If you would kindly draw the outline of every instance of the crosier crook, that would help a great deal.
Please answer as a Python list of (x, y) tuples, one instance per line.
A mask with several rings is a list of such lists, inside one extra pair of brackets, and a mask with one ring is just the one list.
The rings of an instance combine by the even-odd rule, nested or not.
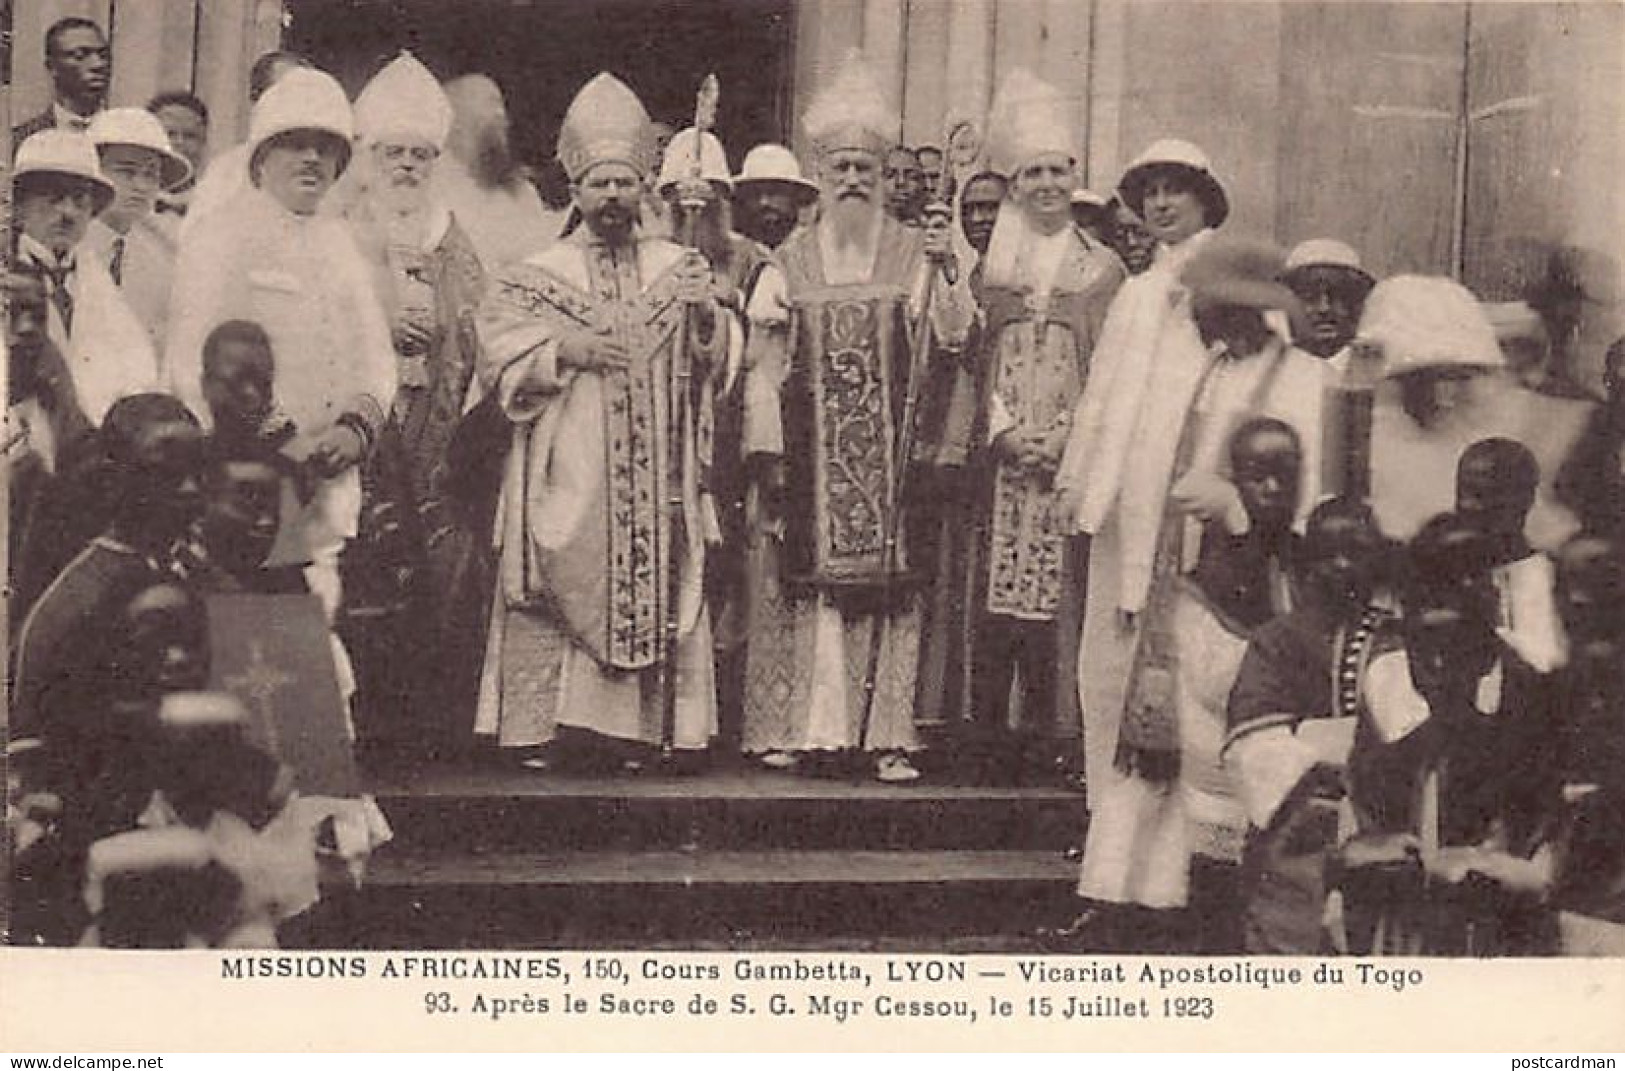
[[(664, 652), (659, 671), (661, 702), (661, 748), (663, 760), (669, 763), (674, 756), (678, 675), (680, 564), (684, 480), (690, 415), (694, 408), (691, 392), (691, 360), (687, 341), (696, 328), (692, 305), (685, 312), (683, 328), (674, 346), (665, 385), (668, 418), (667, 499), (665, 504), (668, 568), (664, 607), (660, 607), (664, 630)], [(696, 100), (693, 151), (685, 181), (679, 184), (678, 210), (682, 212), (681, 245), (694, 250), (696, 219), (708, 203), (703, 179), (702, 151), (705, 134), (714, 127), (720, 89), (716, 76), (710, 73), (701, 84)]]

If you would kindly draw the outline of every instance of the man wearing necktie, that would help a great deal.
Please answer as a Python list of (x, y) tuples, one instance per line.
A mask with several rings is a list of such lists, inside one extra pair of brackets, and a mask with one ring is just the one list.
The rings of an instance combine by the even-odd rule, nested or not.
[(85, 416), (96, 426), (115, 399), (153, 388), (158, 381), (157, 361), (151, 339), (108, 272), (105, 262), (94, 255), (83, 255), (82, 244), (94, 218), (114, 200), (114, 189), (100, 170), (94, 146), (87, 135), (53, 128), (33, 135), (19, 149), (14, 176), (14, 201), (19, 230), (18, 262), (38, 272), (45, 279), (50, 308), (47, 335), (64, 356)]
[(84, 247), (100, 258), (133, 312), (146, 328), (157, 353), (163, 352), (173, 269), (178, 243), (178, 225), (174, 220), (158, 216), (154, 210), (159, 193), (182, 184), (191, 174), (190, 164), (172, 148), (159, 120), (142, 108), (116, 108), (102, 112), (91, 124), (90, 137), (96, 147), (102, 171), (115, 190), (112, 202), (88, 227)]
[(111, 75), (111, 51), (105, 34), (95, 22), (82, 17), (70, 16), (58, 20), (46, 31), (44, 62), (52, 82), (53, 100), (49, 107), (11, 130), (13, 151), (32, 135), (46, 129), (65, 129), (86, 132), (93, 117), (105, 107)]

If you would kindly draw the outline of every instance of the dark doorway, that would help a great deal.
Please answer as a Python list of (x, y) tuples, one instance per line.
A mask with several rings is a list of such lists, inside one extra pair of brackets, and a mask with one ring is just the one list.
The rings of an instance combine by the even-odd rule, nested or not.
[(564, 199), (563, 178), (553, 160), (558, 124), (576, 91), (595, 73), (605, 69), (626, 81), (639, 95), (653, 117), (680, 127), (691, 123), (696, 90), (706, 73), (717, 73), (722, 89), (717, 128), (736, 169), (747, 149), (761, 141), (788, 141), (795, 0), (370, 0), (285, 0), (290, 19), (284, 46), (304, 53), (341, 80), (353, 96), (396, 51), (407, 47), (443, 79), (480, 71), (503, 86), (512, 120), (516, 153), (534, 168), (544, 196), (557, 205)]

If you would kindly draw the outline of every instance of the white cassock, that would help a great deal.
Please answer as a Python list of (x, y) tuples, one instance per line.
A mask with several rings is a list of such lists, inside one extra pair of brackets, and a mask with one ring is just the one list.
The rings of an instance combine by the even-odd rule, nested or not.
[[(1307, 449), (1319, 443), (1322, 396), (1330, 374), (1322, 362), (1274, 341), (1261, 355), (1223, 362), (1202, 382), (1210, 358), (1197, 332), (1178, 276), (1211, 232), (1203, 232), (1177, 247), (1161, 247), (1152, 269), (1125, 282), (1108, 315), (1057, 479), (1065, 501), (1074, 502), (1080, 530), (1092, 535), (1078, 677), (1083, 711), (1086, 771), (1091, 817), (1078, 894), (1102, 901), (1166, 908), (1184, 905), (1187, 891), (1189, 855), (1185, 814), (1177, 784), (1158, 784), (1116, 768), (1115, 761), (1137, 635), (1118, 626), (1118, 611), (1143, 612), (1151, 583), (1157, 543), (1182, 431), (1192, 414), (1199, 421), (1190, 470), (1222, 472), (1228, 436), (1237, 420), (1249, 415), (1273, 415), (1296, 428)], [(1261, 400), (1255, 395), (1277, 352), (1281, 360)], [(1307, 464), (1303, 503), (1313, 502), (1316, 490)], [(1260, 412), (1246, 412), (1257, 399)]]
[(187, 212), (180, 226), (180, 237), (184, 242), (202, 221), (231, 203), (252, 186), (249, 173), (250, 147), (246, 142), (231, 147), (209, 161), (192, 189)]

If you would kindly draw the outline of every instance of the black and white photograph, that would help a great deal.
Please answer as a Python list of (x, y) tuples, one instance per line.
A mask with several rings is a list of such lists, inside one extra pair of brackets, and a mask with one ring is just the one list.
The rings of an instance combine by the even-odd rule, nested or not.
[(1625, 958), (1625, 4), (1323, 0), (0, 0), (4, 69), (7, 649), (5, 942), (16, 948), (316, 952), (584, 952), (1322, 960)]

